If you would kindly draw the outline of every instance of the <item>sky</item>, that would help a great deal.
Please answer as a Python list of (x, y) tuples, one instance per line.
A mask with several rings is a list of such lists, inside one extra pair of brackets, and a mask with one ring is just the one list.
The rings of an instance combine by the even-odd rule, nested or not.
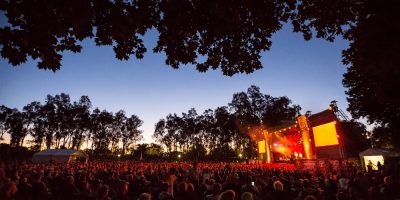
[[(301, 34), (293, 33), (290, 25), (285, 25), (283, 29), (273, 35), (272, 40), (272, 47), (270, 51), (262, 53), (262, 63), (264, 68), (249, 74), (238, 74), (231, 77), (224, 76), (220, 70), (210, 70), (205, 73), (196, 72), (195, 66), (189, 65), (181, 66), (179, 70), (165, 65), (165, 55), (152, 53), (152, 49), (156, 44), (158, 33), (153, 30), (148, 32), (143, 39), (148, 50), (143, 59), (139, 60), (133, 57), (127, 61), (117, 60), (111, 46), (97, 47), (92, 40), (84, 40), (82, 44), (83, 48), (81, 53), (76, 54), (69, 52), (64, 53), (61, 70), (55, 72), (37, 69), (37, 61), (31, 60), (14, 68), (6, 59), (0, 57), (0, 105), (20, 109), (27, 104), (33, 101), (44, 102), (47, 94), (55, 95), (62, 93), (70, 94), (71, 101), (77, 101), (81, 95), (87, 95), (91, 99), (93, 108), (98, 107), (115, 113), (121, 109), (125, 110), (127, 116), (134, 114), (144, 121), (142, 128), (144, 135), (142, 142), (153, 142), (152, 135), (154, 131), (155, 124), (170, 113), (180, 114), (194, 107), (200, 115), (205, 110), (227, 105), (231, 100), (234, 93), (244, 91), (252, 85), (259, 86), (262, 93), (274, 96), (288, 96), (294, 104), (299, 104), (302, 108), (302, 115), (308, 110), (316, 113), (326, 109), (332, 100), (337, 100), (339, 108), (345, 111), (348, 106), (346, 99), (345, 90), (341, 83), (346, 67), (341, 62), (341, 52), (348, 47), (348, 42), (340, 38), (336, 39), (334, 43), (319, 39), (304, 40)], [(4, 24), (5, 19), (1, 19), (0, 24)]]

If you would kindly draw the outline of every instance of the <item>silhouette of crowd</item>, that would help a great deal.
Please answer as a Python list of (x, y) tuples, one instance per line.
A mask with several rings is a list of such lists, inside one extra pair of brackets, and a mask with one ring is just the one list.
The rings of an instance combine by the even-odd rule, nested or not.
[(399, 188), (398, 181), (387, 175), (382, 171), (363, 172), (352, 166), (341, 167), (340, 169), (324, 171), (318, 170), (297, 170), (283, 167), (279, 168), (267, 165), (220, 163), (144, 163), (128, 161), (93, 161), (86, 163), (54, 164), (37, 164), (13, 161), (7, 162), (0, 162), (0, 200), (7, 200), (144, 200), (270, 200), (368, 200), (386, 200), (399, 199)]

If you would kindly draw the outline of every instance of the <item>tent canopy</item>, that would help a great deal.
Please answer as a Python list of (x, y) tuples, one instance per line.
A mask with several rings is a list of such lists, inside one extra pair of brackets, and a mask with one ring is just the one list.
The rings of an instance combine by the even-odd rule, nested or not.
[(359, 153), (360, 158), (361, 157), (366, 156), (375, 156), (392, 157), (399, 157), (400, 155), (400, 151), (396, 150), (391, 150), (376, 148), (370, 148), (366, 150)]
[(49, 149), (42, 151), (34, 154), (34, 155), (41, 156), (69, 156), (73, 155), (81, 157), (88, 157), (88, 155), (79, 150), (69, 149)]
[(72, 161), (81, 160), (83, 159), (87, 161), (88, 155), (82, 152), (82, 151), (70, 149), (49, 149), (34, 154), (32, 158), (32, 161), (36, 163), (52, 162), (61, 163), (67, 163)]

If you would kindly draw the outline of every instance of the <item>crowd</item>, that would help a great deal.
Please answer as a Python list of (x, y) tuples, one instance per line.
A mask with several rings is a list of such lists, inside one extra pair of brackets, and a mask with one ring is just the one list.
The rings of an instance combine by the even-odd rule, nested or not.
[(342, 167), (337, 170), (317, 171), (298, 170), (281, 167), (272, 167), (268, 165), (219, 163), (155, 163), (96, 161), (85, 163), (55, 164), (36, 164), (25, 162), (0, 162), (0, 200), (7, 200), (143, 200), (253, 200), (316, 200), (386, 200), (399, 199), (400, 186), (391, 176), (384, 175), (381, 171), (363, 172), (351, 166)]

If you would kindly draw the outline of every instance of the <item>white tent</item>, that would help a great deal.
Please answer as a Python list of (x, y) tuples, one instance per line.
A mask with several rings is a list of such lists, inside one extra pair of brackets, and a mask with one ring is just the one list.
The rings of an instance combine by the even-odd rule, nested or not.
[(67, 149), (48, 149), (34, 154), (32, 158), (32, 162), (37, 163), (55, 162), (56, 163), (66, 163), (76, 161), (84, 161), (86, 162), (88, 158), (88, 155), (79, 150)]
[(400, 157), (400, 152), (395, 150), (391, 150), (375, 148), (371, 148), (359, 153), (360, 158), (362, 163), (363, 168), (366, 169), (369, 162), (370, 161), (372, 162), (373, 170), (377, 170), (377, 163), (379, 162), (383, 165), (385, 161), (386, 158), (391, 157)]

